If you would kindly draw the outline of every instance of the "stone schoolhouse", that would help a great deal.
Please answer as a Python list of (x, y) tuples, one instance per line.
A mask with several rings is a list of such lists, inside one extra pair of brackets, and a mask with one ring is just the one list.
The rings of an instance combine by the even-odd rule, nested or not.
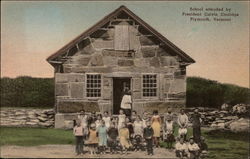
[(55, 73), (55, 109), (56, 113), (55, 120), (55, 127), (60, 128), (67, 127), (68, 122), (76, 118), (76, 114), (84, 109), (87, 113), (92, 111), (101, 112), (107, 111), (111, 114), (118, 114), (123, 93), (123, 91), (126, 87), (130, 89), (132, 94), (132, 109), (137, 111), (140, 114), (147, 111), (159, 110), (160, 114), (164, 112), (170, 107), (174, 109), (178, 109), (185, 106), (186, 82), (186, 66), (195, 62), (194, 60), (127, 8), (124, 5), (115, 10), (56, 52), (46, 59), (54, 67)]

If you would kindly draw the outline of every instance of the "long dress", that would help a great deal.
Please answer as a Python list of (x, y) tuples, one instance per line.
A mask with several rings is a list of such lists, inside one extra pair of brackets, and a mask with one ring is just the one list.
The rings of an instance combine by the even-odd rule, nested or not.
[(122, 147), (129, 148), (131, 145), (129, 141), (129, 130), (126, 128), (121, 128), (119, 131), (119, 133), (120, 143)]
[(135, 121), (134, 124), (134, 136), (139, 135), (142, 137), (143, 135), (143, 128), (144, 130), (143, 126), (143, 122), (141, 121)]
[(104, 126), (99, 126), (98, 131), (99, 142), (99, 146), (107, 146), (107, 128)]
[(160, 137), (161, 126), (160, 122), (161, 122), (160, 116), (159, 115), (154, 115), (151, 119), (152, 121), (152, 125), (151, 125), (154, 131), (154, 135), (152, 136), (156, 137)]
[(87, 143), (91, 145), (94, 144), (98, 144), (98, 142), (97, 131), (95, 130), (89, 129), (89, 137), (87, 141)]

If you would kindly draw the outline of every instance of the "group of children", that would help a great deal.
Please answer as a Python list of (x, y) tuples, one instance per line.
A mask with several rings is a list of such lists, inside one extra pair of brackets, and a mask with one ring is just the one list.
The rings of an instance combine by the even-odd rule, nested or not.
[(136, 151), (141, 150), (147, 150), (147, 155), (153, 155), (153, 147), (159, 147), (160, 136), (167, 143), (169, 149), (173, 148), (173, 142), (177, 141), (175, 147), (176, 149), (176, 155), (181, 158), (187, 156), (185, 155), (190, 154), (196, 157), (201, 149), (197, 149), (194, 147), (198, 144), (192, 142), (192, 137), (187, 147), (185, 145), (187, 130), (187, 126), (188, 118), (182, 111), (177, 121), (179, 126), (179, 135), (177, 139), (175, 138), (174, 133), (174, 128), (173, 119), (171, 111), (167, 112), (167, 113), (162, 122), (162, 118), (158, 115), (158, 111), (154, 111), (151, 117), (145, 111), (141, 117), (137, 115), (136, 111), (132, 111), (131, 116), (125, 115), (122, 109), (119, 111), (119, 115), (111, 117), (109, 116), (108, 112), (104, 112), (103, 116), (100, 114), (96, 115), (94, 111), (89, 115), (85, 114), (85, 111), (82, 111), (75, 122), (76, 124), (73, 130), (76, 137), (76, 151), (77, 155), (83, 153), (83, 144), (89, 147), (90, 154), (100, 153), (98, 154), (105, 154), (108, 148), (111, 154), (121, 152), (122, 154), (127, 153), (128, 150), (132, 150)]

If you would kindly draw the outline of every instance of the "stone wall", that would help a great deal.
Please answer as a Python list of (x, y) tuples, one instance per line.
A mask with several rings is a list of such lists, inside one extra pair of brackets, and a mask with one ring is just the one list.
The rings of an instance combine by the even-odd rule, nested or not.
[[(202, 120), (202, 126), (206, 127), (210, 127), (215, 129), (237, 129), (235, 128), (236, 126), (234, 125), (238, 125), (238, 127), (247, 127), (250, 125), (246, 125), (247, 122), (244, 121), (248, 120), (249, 122), (249, 119), (244, 119), (240, 117), (229, 111), (221, 110), (210, 108), (200, 108), (200, 112)], [(193, 112), (194, 108), (186, 108), (186, 112), (188, 112), (189, 116), (191, 116)], [(231, 130), (233, 131), (235, 130)]]
[(34, 109), (14, 108), (1, 108), (1, 120), (0, 125), (3, 126), (23, 127), (54, 127), (54, 110), (52, 109)]

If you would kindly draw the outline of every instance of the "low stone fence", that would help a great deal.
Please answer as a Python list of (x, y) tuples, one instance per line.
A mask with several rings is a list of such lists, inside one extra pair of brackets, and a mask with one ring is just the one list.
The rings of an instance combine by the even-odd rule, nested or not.
[[(239, 117), (233, 113), (228, 111), (224, 111), (216, 109), (210, 108), (199, 108), (202, 120), (202, 125), (205, 127), (210, 127), (216, 129), (226, 129), (231, 130), (236, 132), (239, 131), (248, 131), (249, 127), (249, 118), (244, 117)], [(190, 116), (193, 114), (194, 110), (194, 108), (187, 108), (186, 110)]]
[(54, 127), (54, 110), (52, 109), (40, 109), (20, 108), (1, 108), (1, 120), (0, 125), (2, 126), (29, 127)]
[[(54, 121), (55, 115), (53, 109), (40, 109), (20, 108), (1, 108), (1, 119), (0, 126), (27, 127), (54, 127)], [(228, 129), (234, 131), (248, 131), (249, 127), (249, 118), (240, 118), (230, 112), (226, 111), (221, 111), (217, 109), (207, 108), (200, 108), (200, 110), (202, 121), (202, 127), (209, 127), (217, 129)], [(57, 127), (64, 128), (68, 129), (73, 127), (73, 119), (76, 119), (77, 114), (68, 114), (66, 117), (65, 114), (57, 114), (56, 117), (63, 121), (63, 125), (55, 126)], [(194, 111), (194, 108), (186, 108), (186, 111), (189, 117), (191, 116)], [(175, 112), (174, 116), (175, 122), (179, 112)], [(191, 123), (188, 124), (191, 126)]]

